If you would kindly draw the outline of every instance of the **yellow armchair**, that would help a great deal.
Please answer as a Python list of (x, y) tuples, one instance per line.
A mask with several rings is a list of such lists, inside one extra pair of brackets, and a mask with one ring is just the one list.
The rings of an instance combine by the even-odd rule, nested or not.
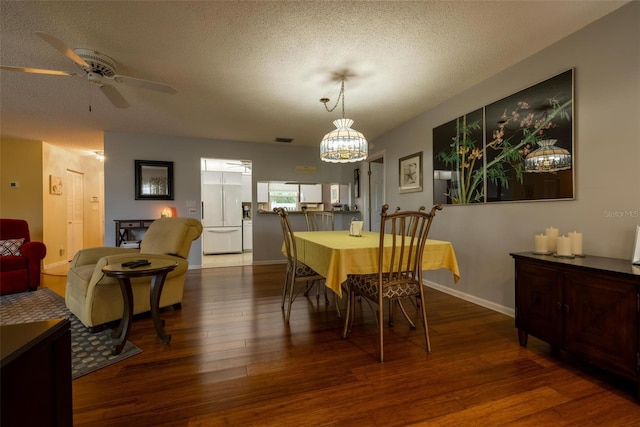
[[(65, 301), (67, 308), (88, 327), (93, 329), (105, 323), (121, 319), (123, 311), (123, 299), (117, 279), (106, 276), (102, 271), (103, 266), (139, 259), (156, 260), (173, 260), (179, 265), (167, 275), (160, 300), (160, 307), (169, 307), (180, 308), (183, 295), (185, 274), (188, 268), (188, 256), (192, 242), (202, 234), (202, 223), (196, 219), (177, 217), (156, 219), (150, 226), (141, 241), (140, 249), (113, 247), (99, 247), (83, 249), (76, 254), (71, 262), (66, 284)], [(134, 314), (150, 311), (150, 277), (132, 278)]]

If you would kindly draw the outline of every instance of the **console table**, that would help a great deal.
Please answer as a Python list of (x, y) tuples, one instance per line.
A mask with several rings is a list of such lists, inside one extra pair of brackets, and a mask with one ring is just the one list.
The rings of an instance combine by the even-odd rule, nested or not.
[(131, 220), (128, 219), (124, 220), (114, 220), (115, 224), (115, 240), (116, 246), (121, 246), (123, 242), (128, 241), (135, 240), (132, 233), (134, 230), (141, 231), (146, 231), (151, 224), (155, 220), (151, 219), (137, 219)]
[(538, 255), (528, 252), (509, 254), (515, 259), (515, 319), (520, 345), (526, 348), (528, 333), (556, 347), (565, 350), (614, 373), (635, 381), (640, 397), (640, 269), (627, 260), (591, 256), (571, 258), (562, 258), (551, 255)]
[(1, 365), (0, 376), (2, 393), (0, 417), (0, 423), (3, 427), (20, 426), (73, 426), (72, 400), (71, 343), (70, 321), (66, 319), (54, 319), (44, 321), (0, 326), (0, 343)]

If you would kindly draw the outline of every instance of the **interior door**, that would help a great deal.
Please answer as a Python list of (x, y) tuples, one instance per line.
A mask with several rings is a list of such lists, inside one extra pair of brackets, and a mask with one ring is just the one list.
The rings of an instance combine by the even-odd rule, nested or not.
[(381, 220), (380, 215), (384, 201), (385, 196), (384, 195), (384, 156), (368, 161), (368, 170), (369, 186), (368, 197), (369, 201), (368, 206), (368, 218), (369, 230), (376, 232), (380, 231), (380, 226)]
[(66, 175), (66, 181), (69, 183), (66, 189), (67, 199), (67, 250), (66, 254), (67, 260), (71, 260), (78, 251), (83, 248), (84, 219), (83, 192), (83, 185), (84, 175), (78, 172), (67, 170)]

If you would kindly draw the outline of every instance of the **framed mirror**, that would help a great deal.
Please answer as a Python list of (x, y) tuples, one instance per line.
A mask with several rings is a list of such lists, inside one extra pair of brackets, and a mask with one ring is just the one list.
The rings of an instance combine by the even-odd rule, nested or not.
[(161, 161), (135, 160), (135, 200), (174, 200), (173, 187), (173, 162)]

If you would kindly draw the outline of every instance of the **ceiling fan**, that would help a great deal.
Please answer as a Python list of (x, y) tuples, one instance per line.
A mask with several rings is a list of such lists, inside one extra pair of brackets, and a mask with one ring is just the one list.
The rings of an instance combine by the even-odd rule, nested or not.
[(94, 83), (116, 108), (129, 108), (129, 104), (113, 85), (113, 83), (142, 88), (169, 94), (173, 94), (177, 92), (175, 88), (167, 84), (116, 74), (116, 68), (115, 61), (103, 53), (89, 49), (79, 48), (70, 49), (63, 41), (43, 32), (35, 32), (38, 36), (75, 63), (82, 69), (83, 73), (68, 73), (63, 71), (21, 67), (6, 66), (0, 65), (2, 70), (39, 74), (66, 76), (86, 76), (89, 82)]

